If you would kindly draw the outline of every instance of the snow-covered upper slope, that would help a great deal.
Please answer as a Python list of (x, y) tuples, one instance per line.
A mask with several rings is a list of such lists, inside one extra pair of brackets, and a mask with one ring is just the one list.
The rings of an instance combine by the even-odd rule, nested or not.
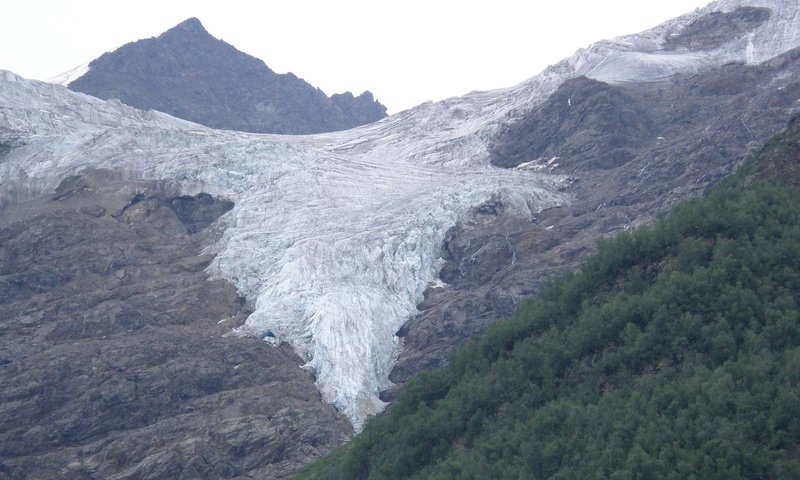
[[(561, 192), (565, 178), (522, 170), (501, 170), (488, 165), (487, 144), (505, 119), (544, 100), (566, 79), (582, 74), (606, 81), (649, 81), (734, 61), (758, 62), (800, 45), (800, 17), (796, 0), (721, 1), (641, 34), (598, 43), (515, 87), (424, 104), (370, 125), (344, 132), (300, 137), (247, 134), (209, 129), (156, 112), (141, 112), (113, 101), (105, 102), (50, 84), (25, 80), (10, 73), (0, 75), (0, 143), (19, 145), (0, 159), (0, 203), (53, 188), (65, 176), (87, 166), (117, 169), (132, 178), (169, 180), (188, 194), (205, 192), (230, 198), (237, 206), (222, 219), (225, 229), (209, 271), (234, 283), (256, 306), (241, 332), (263, 336), (270, 332), (279, 340), (289, 342), (315, 372), (324, 399), (336, 405), (359, 428), (367, 416), (384, 407), (377, 394), (389, 385), (388, 376), (401, 346), (395, 333), (414, 312), (426, 286), (435, 281), (440, 262), (440, 248), (446, 232), (476, 206), (499, 195), (518, 216), (569, 201)], [(743, 4), (773, 8), (772, 17), (756, 29), (709, 52), (663, 49), (664, 40), (713, 10), (730, 11)]]
[[(648, 31), (597, 43), (588, 48), (580, 50), (568, 60), (577, 74), (610, 83), (630, 81), (648, 81), (661, 80), (679, 71), (684, 72), (698, 71), (710, 67), (731, 62), (740, 62), (752, 64), (760, 63), (800, 45), (800, 4), (795, 0), (721, 0), (696, 11), (660, 25)], [(669, 38), (678, 35), (695, 20), (712, 12), (729, 13), (743, 6), (769, 8), (772, 12), (769, 20), (752, 31), (733, 38), (714, 50), (665, 49), (665, 41)]]
[(72, 82), (77, 79), (88, 73), (90, 69), (89, 63), (85, 63), (63, 73), (51, 78), (47, 79), (46, 82), (60, 85), (67, 86)]

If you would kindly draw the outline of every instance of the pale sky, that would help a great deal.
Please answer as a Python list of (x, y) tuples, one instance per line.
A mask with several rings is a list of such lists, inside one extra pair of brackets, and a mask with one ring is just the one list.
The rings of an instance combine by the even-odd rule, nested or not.
[(292, 72), (329, 94), (350, 90), (356, 94), (368, 89), (393, 113), (429, 100), (439, 100), (471, 91), (506, 87), (519, 83), (594, 41), (640, 31), (709, 3), (705, 0), (498, 0), (474, 1), (424, 0), (383, 1), (342, 0), (220, 1), (198, 0), (3, 0), (0, 22), (0, 69), (10, 70), (26, 78), (47, 79), (85, 63), (128, 42), (157, 35), (189, 17), (198, 17), (211, 34), (262, 60), (277, 73)]

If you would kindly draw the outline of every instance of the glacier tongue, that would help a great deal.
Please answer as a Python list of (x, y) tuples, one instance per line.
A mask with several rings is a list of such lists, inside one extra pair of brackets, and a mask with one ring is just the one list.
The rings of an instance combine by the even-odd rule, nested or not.
[[(249, 177), (267, 175), (255, 183), (271, 185), (264, 193), (240, 199), (225, 232), (221, 249), (211, 268), (221, 276), (234, 279), (247, 297), (256, 299), (255, 310), (241, 331), (248, 334), (270, 334), (291, 344), (308, 362), (305, 366), (315, 372), (323, 398), (337, 406), (359, 428), (367, 416), (383, 409), (378, 393), (390, 385), (388, 377), (400, 347), (396, 332), (415, 311), (427, 285), (434, 281), (440, 264), (440, 249), (446, 232), (473, 207), (497, 195), (508, 197), (508, 204), (517, 204), (519, 215), (565, 202), (559, 190), (565, 179), (555, 176), (520, 175), (486, 166), (485, 140), (473, 118), (481, 112), (477, 104), (454, 106), (433, 105), (424, 108), (440, 110), (433, 116), (418, 114), (362, 130), (356, 138), (351, 133), (317, 138), (323, 143), (259, 172), (250, 171)], [(445, 125), (454, 114), (459, 122)]]
[[(254, 305), (254, 311), (238, 332), (290, 343), (316, 375), (321, 395), (344, 413), (358, 430), (368, 416), (384, 408), (378, 393), (390, 385), (388, 377), (401, 346), (395, 332), (413, 315), (427, 285), (435, 281), (441, 261), (439, 252), (446, 232), (475, 207), (493, 198), (504, 198), (514, 214), (522, 216), (567, 201), (561, 191), (567, 180), (560, 176), (493, 168), (487, 162), (487, 142), (514, 102), (515, 90), (481, 93), (422, 106), (357, 130), (305, 137), (262, 135), (215, 131), (155, 112), (136, 111), (117, 102), (103, 102), (54, 85), (24, 80), (7, 72), (0, 87), (0, 138), (16, 136), (22, 146), (12, 149), (0, 167), (2, 179), (13, 178), (18, 198), (54, 188), (61, 179), (85, 167), (116, 169), (132, 178), (170, 180), (188, 194), (204, 192), (233, 199), (236, 207), (221, 219), (224, 229), (209, 271), (214, 275), (231, 281)], [(525, 87), (537, 93), (518, 97), (528, 101), (556, 88), (558, 75), (549, 74)], [(10, 200), (13, 189), (4, 181), (0, 199)]]
[[(0, 143), (13, 146), (0, 160), (0, 205), (54, 188), (62, 178), (86, 167), (114, 169), (133, 179), (167, 180), (188, 194), (204, 192), (232, 199), (237, 206), (220, 220), (225, 228), (209, 271), (232, 282), (256, 307), (239, 333), (290, 343), (315, 373), (322, 396), (346, 414), (358, 430), (366, 418), (384, 407), (377, 394), (389, 385), (388, 376), (401, 346), (395, 333), (414, 312), (426, 286), (435, 281), (441, 260), (439, 253), (446, 231), (484, 201), (501, 196), (518, 216), (565, 202), (563, 177), (522, 170), (501, 170), (488, 165), (487, 145), (504, 120), (543, 101), (566, 79), (582, 74), (606, 81), (651, 81), (732, 61), (761, 61), (800, 45), (800, 9), (794, 0), (724, 0), (643, 33), (596, 44), (515, 87), (424, 104), (371, 125), (344, 132), (303, 137), (261, 135), (216, 131), (156, 112), (142, 112), (113, 101), (105, 102), (53, 85), (25, 80), (5, 71), (0, 76)], [(664, 39), (712, 10), (730, 10), (745, 4), (771, 7), (775, 13), (763, 26), (710, 52), (662, 49)]]

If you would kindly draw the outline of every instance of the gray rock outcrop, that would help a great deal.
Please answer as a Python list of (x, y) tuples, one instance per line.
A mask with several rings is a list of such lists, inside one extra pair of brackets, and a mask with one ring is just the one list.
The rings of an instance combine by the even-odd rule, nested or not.
[(105, 54), (91, 62), (89, 72), (68, 84), (69, 89), (105, 99), (116, 98), (126, 104), (145, 110), (152, 109), (214, 128), (260, 133), (305, 134), (343, 130), (376, 121), (386, 116), (386, 107), (377, 102), (368, 90), (357, 97), (348, 92), (330, 97), (291, 73), (277, 75), (263, 62), (210, 35), (196, 18), (190, 18), (155, 38), (136, 41)]
[(250, 310), (231, 285), (219, 280), (210, 280), (204, 270), (214, 256), (201, 252), (215, 236), (214, 221), (232, 207), (232, 203), (206, 195), (178, 196), (159, 186), (123, 183), (106, 171), (94, 171), (66, 178), (52, 195), (9, 207), (0, 213), (0, 478), (45, 479), (282, 478), (340, 445), (353, 434), (349, 422), (321, 400), (311, 375), (298, 367), (304, 362), (287, 346), (273, 347), (261, 340), (230, 335), (231, 329), (244, 321)]

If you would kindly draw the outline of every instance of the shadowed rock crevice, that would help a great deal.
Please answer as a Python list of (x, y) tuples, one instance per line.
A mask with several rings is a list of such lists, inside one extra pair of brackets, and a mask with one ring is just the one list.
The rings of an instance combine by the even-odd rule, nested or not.
[(213, 222), (233, 207), (233, 203), (226, 200), (216, 200), (210, 195), (203, 193), (193, 196), (182, 196), (171, 199), (169, 203), (170, 207), (187, 229), (187, 233), (193, 234), (207, 227)]
[(188, 196), (166, 197), (162, 195), (149, 197), (144, 194), (138, 193), (131, 200), (115, 218), (120, 221), (128, 223), (144, 220), (165, 235), (176, 236), (186, 234), (193, 235), (203, 230), (233, 207), (233, 203), (223, 199), (215, 199), (210, 195), (201, 193), (196, 196)]
[(7, 156), (11, 151), (23, 145), (23, 143), (18, 137), (17, 139), (17, 134), (7, 131), (4, 129), (0, 129), (0, 164), (4, 163)]

